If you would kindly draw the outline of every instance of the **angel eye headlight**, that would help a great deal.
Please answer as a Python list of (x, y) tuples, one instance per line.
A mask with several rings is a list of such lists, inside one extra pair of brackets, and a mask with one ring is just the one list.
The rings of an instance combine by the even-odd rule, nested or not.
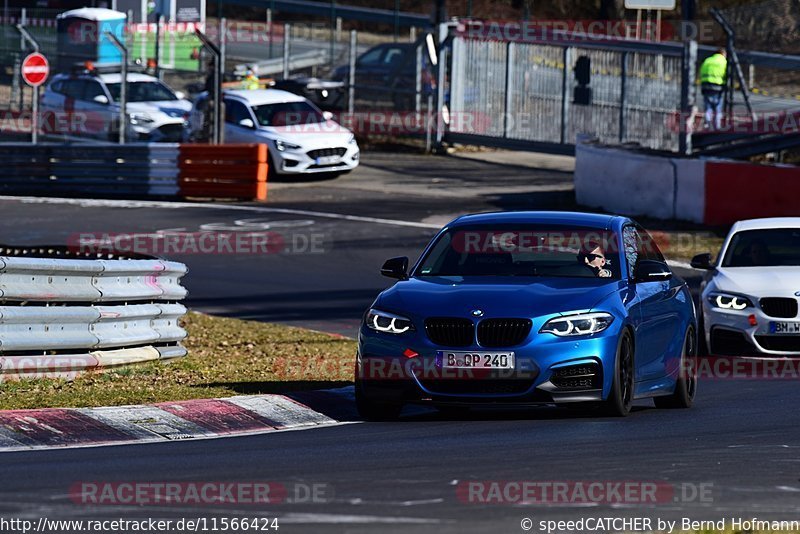
[(550, 333), (560, 337), (594, 334), (602, 331), (609, 327), (613, 321), (613, 315), (603, 312), (597, 312), (595, 313), (584, 313), (562, 316), (548, 320), (540, 329), (540, 333)]
[(373, 330), (386, 333), (397, 334), (401, 334), (414, 329), (410, 319), (402, 316), (374, 309), (370, 309), (366, 318), (366, 326)]
[(752, 307), (753, 305), (748, 298), (741, 296), (720, 293), (709, 295), (708, 299), (712, 306), (722, 309), (729, 310), (742, 310), (748, 307)]

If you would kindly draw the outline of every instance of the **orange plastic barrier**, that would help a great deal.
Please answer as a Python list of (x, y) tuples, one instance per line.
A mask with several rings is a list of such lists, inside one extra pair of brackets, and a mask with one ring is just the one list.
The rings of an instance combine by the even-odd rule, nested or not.
[(259, 200), (263, 201), (267, 199), (267, 146), (263, 144), (231, 145), (211, 145), (181, 144), (179, 148), (179, 158), (178, 165), (180, 173), (178, 178), (179, 194), (185, 197), (228, 198)]

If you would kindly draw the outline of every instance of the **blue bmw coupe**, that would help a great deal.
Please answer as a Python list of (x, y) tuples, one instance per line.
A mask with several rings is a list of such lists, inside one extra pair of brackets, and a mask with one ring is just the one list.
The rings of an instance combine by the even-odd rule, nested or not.
[(399, 281), (379, 295), (365, 315), (359, 334), (355, 383), (357, 407), (364, 418), (375, 421), (396, 418), (405, 403), (421, 403), (447, 410), (489, 404), (597, 406), (610, 415), (627, 416), (635, 399), (652, 397), (657, 407), (690, 408), (696, 392), (696, 319), (693, 301), (686, 283), (671, 271), (653, 238), (633, 220), (619, 216), (563, 212), (505, 212), (462, 216), (447, 224), (432, 240), (410, 270), (407, 257), (389, 259), (380, 272)]

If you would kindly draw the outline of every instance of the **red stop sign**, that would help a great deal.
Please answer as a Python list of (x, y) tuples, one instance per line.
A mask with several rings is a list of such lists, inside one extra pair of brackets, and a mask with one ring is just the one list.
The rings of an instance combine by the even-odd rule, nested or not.
[(47, 79), (49, 72), (49, 65), (47, 59), (41, 54), (37, 52), (29, 55), (23, 60), (21, 68), (21, 73), (24, 81), (30, 86), (34, 87), (42, 85)]

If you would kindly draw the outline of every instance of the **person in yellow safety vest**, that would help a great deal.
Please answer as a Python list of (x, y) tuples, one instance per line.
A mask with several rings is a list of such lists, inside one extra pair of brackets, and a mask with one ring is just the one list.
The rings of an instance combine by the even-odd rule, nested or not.
[(727, 51), (723, 48), (719, 48), (715, 53), (707, 58), (702, 64), (700, 68), (700, 73), (701, 91), (704, 99), (705, 115), (705, 126), (708, 128), (721, 129), (724, 100), (724, 92), (727, 74)]
[(252, 66), (247, 69), (245, 78), (242, 81), (242, 88), (246, 90), (255, 90), (260, 88), (260, 81), (256, 74), (256, 70), (254, 66)]

